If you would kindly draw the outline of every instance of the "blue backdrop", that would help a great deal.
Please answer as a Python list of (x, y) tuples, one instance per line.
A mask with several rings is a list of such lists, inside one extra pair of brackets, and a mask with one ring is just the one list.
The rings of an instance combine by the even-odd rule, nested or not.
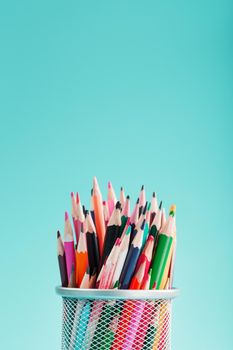
[(64, 210), (70, 209), (70, 191), (79, 190), (84, 203), (89, 204), (89, 193), (93, 175), (97, 175), (104, 194), (109, 178), (118, 192), (123, 184), (134, 202), (143, 182), (149, 195), (154, 189), (167, 208), (174, 201), (177, 205), (178, 244), (175, 285), (181, 288), (182, 294), (174, 303), (173, 332), (173, 350), (233, 349), (232, 324), (232, 254), (233, 234), (231, 225), (232, 179), (232, 114), (233, 108), (232, 89), (233, 85), (232, 62), (232, 0), (153, 1), (65, 1), (55, 0), (45, 1), (13, 0), (1, 4), (0, 15), (1, 52), (0, 59), (0, 97), (1, 207), (1, 281), (0, 346), (3, 350), (60, 349), (61, 313), (61, 300), (55, 294), (54, 288), (59, 282), (56, 254), (56, 229), (63, 229)]

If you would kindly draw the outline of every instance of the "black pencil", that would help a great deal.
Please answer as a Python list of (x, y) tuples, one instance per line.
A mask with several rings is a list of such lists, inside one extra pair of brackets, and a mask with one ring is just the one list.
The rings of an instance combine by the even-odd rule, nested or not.
[(118, 236), (119, 236), (121, 224), (121, 205), (119, 201), (118, 201), (109, 220), (106, 230), (105, 238), (104, 242), (103, 253), (101, 263), (101, 267), (110, 253)]
[(57, 231), (57, 251), (59, 267), (61, 280), (62, 287), (67, 287), (68, 285), (68, 280), (66, 263), (64, 247), (62, 239), (59, 231)]
[(100, 259), (99, 253), (98, 238), (97, 238), (95, 226), (93, 222), (91, 214), (87, 210), (86, 215), (85, 225), (86, 227), (86, 234), (87, 246), (88, 258), (90, 270), (90, 275), (92, 275), (94, 271), (97, 271), (99, 267)]

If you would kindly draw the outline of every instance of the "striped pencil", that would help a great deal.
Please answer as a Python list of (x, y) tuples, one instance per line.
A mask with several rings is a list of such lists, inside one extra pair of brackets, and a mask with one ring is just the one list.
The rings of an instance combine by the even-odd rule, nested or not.
[(57, 251), (59, 267), (61, 280), (62, 287), (67, 287), (68, 285), (68, 280), (67, 271), (65, 254), (63, 242), (59, 231), (57, 231)]
[(93, 201), (94, 211), (95, 223), (97, 234), (99, 244), (100, 256), (102, 256), (103, 252), (103, 248), (105, 236), (105, 224), (103, 211), (102, 196), (99, 187), (96, 177), (94, 177), (93, 184)]
[(70, 279), (72, 269), (72, 266), (74, 266), (74, 274), (75, 272), (75, 258), (74, 241), (72, 227), (70, 222), (69, 217), (67, 212), (65, 212), (65, 220), (64, 239), (64, 246), (66, 261), (67, 270), (68, 280), (69, 283)]

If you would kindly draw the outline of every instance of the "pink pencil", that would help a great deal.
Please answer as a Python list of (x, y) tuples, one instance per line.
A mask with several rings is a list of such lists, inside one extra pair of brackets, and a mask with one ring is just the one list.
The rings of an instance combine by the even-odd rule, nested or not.
[(112, 185), (110, 181), (108, 183), (108, 199), (107, 201), (109, 209), (109, 215), (111, 216), (112, 213), (115, 207), (117, 201), (116, 197), (115, 192)]
[(72, 266), (74, 266), (74, 274), (76, 273), (75, 264), (75, 258), (74, 241), (72, 227), (70, 222), (69, 217), (67, 212), (65, 212), (65, 220), (64, 239), (64, 247), (66, 259), (67, 273), (69, 282), (72, 270)]

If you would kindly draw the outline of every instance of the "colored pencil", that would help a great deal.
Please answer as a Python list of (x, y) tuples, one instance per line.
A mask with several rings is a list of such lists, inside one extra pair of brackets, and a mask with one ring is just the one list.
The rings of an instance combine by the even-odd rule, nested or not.
[(138, 219), (138, 220), (133, 231), (131, 231), (130, 244), (131, 244), (137, 233), (139, 231), (143, 221), (146, 219), (146, 215), (148, 202), (146, 202), (145, 207), (144, 205), (143, 211)]
[[(75, 348), (76, 344), (77, 333), (78, 331), (78, 326), (80, 317), (83, 307), (85, 304), (85, 300), (79, 300), (77, 303), (75, 310), (75, 312), (72, 318), (72, 329), (71, 334), (70, 343), (69, 345), (68, 343), (66, 348), (70, 350)], [(71, 310), (68, 311), (71, 313)], [(70, 324), (71, 326), (71, 323)]]
[(121, 207), (120, 202), (117, 202), (113, 212), (110, 218), (107, 226), (106, 231), (103, 249), (102, 258), (101, 262), (102, 261), (101, 265), (103, 265), (110, 252), (111, 251), (116, 240), (119, 234), (120, 229), (121, 225)]
[(105, 201), (103, 201), (103, 210), (104, 216), (105, 226), (107, 227), (108, 222), (110, 218), (108, 203)]
[(90, 208), (90, 211), (92, 218), (94, 225), (95, 223), (95, 218), (94, 211), (93, 196), (93, 187), (91, 190)]
[[(133, 350), (140, 350), (144, 349), (144, 344), (146, 337), (148, 329), (154, 316), (154, 300), (146, 300), (145, 303), (143, 311), (143, 316), (140, 321), (137, 331), (135, 339), (133, 346)], [(149, 289), (150, 281), (150, 275), (148, 274), (147, 282), (144, 289)]]
[(88, 325), (91, 309), (91, 304), (88, 300), (85, 305), (83, 307), (80, 315), (80, 319), (76, 326), (77, 330), (75, 345), (74, 349), (85, 349), (84, 347), (85, 343), (84, 341), (87, 327)]
[(119, 256), (120, 251), (120, 247), (121, 239), (119, 238), (118, 237), (112, 249), (112, 253), (110, 254), (109, 255), (103, 267), (103, 270), (100, 281), (99, 286), (100, 289), (109, 289), (112, 283), (112, 280), (113, 276), (116, 266), (117, 261)]
[(155, 253), (152, 264), (152, 270), (151, 283), (150, 288), (152, 288), (155, 282), (156, 284), (156, 289), (160, 289), (160, 287), (162, 280), (167, 261), (168, 259), (172, 244), (174, 231), (175, 220), (174, 215), (175, 217), (175, 206), (172, 206), (170, 210), (169, 217), (163, 230), (163, 233), (159, 233), (157, 246), (155, 252)]
[(150, 225), (151, 225), (158, 210), (158, 204), (156, 194), (157, 193), (153, 192), (151, 202), (151, 212)]
[(103, 253), (103, 248), (105, 236), (105, 224), (103, 211), (102, 196), (99, 187), (96, 177), (94, 177), (93, 184), (93, 203), (94, 209), (95, 223), (99, 245), (100, 255), (101, 257)]
[(142, 214), (143, 210), (144, 206), (145, 208), (146, 201), (146, 197), (144, 185), (142, 185), (139, 197), (139, 217)]
[(122, 210), (121, 217), (121, 225), (119, 235), (120, 237), (122, 233), (123, 232), (128, 219), (130, 216), (130, 196), (127, 196), (126, 199), (125, 204)]
[(91, 273), (89, 284), (89, 288), (95, 288), (97, 276), (97, 270), (93, 270), (92, 275)]
[(143, 281), (146, 278), (151, 264), (152, 257), (154, 245), (154, 237), (150, 235), (149, 236), (145, 245), (142, 252), (139, 257), (135, 271), (138, 271), (142, 263), (146, 262), (146, 263), (144, 275)]
[(161, 214), (162, 216), (161, 210), (162, 202), (160, 202), (160, 205), (158, 210), (151, 225), (149, 234), (153, 236), (155, 238), (155, 242), (157, 242), (157, 237), (159, 232), (161, 228)]
[(90, 288), (90, 270), (89, 265), (86, 270), (82, 280), (80, 284), (80, 289), (86, 289)]
[(131, 230), (131, 234), (130, 243), (131, 243), (134, 237), (134, 231), (139, 218), (139, 198), (138, 198), (133, 211), (130, 218)]
[(75, 258), (74, 241), (72, 227), (70, 222), (69, 217), (67, 212), (65, 212), (65, 220), (64, 239), (64, 246), (66, 261), (67, 270), (68, 282), (71, 275), (72, 266), (74, 266), (74, 271), (75, 269)]
[(144, 247), (146, 241), (148, 237), (149, 232), (150, 218), (150, 212), (151, 204), (149, 203), (147, 207), (145, 218), (145, 227), (143, 235), (142, 247)]
[(125, 188), (121, 187), (120, 192), (119, 200), (121, 204), (122, 209), (123, 208), (126, 200), (124, 189)]
[(132, 243), (131, 244), (122, 272), (120, 278), (120, 289), (128, 289), (130, 282), (132, 277), (139, 257), (142, 244), (143, 234), (144, 229), (145, 225), (145, 220), (144, 220)]
[(79, 241), (77, 246), (76, 255), (76, 281), (77, 287), (80, 287), (80, 285), (82, 281), (85, 274), (86, 270), (88, 266), (88, 257), (87, 248), (86, 237), (86, 233), (85, 233), (81, 231), (80, 234)]
[(111, 216), (116, 204), (117, 199), (116, 198), (115, 192), (112, 185), (110, 181), (108, 183), (108, 200), (107, 200), (109, 211), (109, 215)]
[(98, 271), (100, 258), (99, 255), (99, 250), (98, 241), (94, 225), (91, 214), (88, 211), (86, 217), (85, 223), (86, 221), (86, 236), (87, 246), (88, 258), (90, 269), (90, 274), (92, 274), (94, 270)]
[[(84, 231), (83, 224), (84, 226), (85, 217), (84, 213), (83, 208), (80, 197), (78, 191), (76, 194), (77, 216), (78, 220), (79, 234), (80, 234), (82, 228)], [(78, 245), (78, 241), (77, 239), (77, 243)], [(85, 208), (84, 209), (85, 211)]]
[(146, 262), (145, 260), (139, 267), (137, 271), (135, 273), (131, 281), (129, 288), (130, 289), (138, 290), (141, 289), (141, 285), (145, 274)]
[(118, 259), (116, 263), (115, 269), (113, 274), (112, 281), (110, 287), (111, 289), (117, 283), (118, 283), (123, 267), (125, 263), (126, 258), (128, 253), (130, 237), (131, 230), (131, 226), (129, 226), (125, 234), (126, 235), (122, 235), (121, 240), (120, 247), (120, 251)]
[(144, 300), (136, 300), (138, 301), (134, 301), (133, 309), (130, 321), (128, 325), (126, 334), (125, 339), (123, 344), (122, 349), (129, 350), (134, 350), (133, 344), (136, 337), (137, 332), (144, 310), (146, 301)]
[(162, 208), (161, 219), (161, 230), (160, 228), (161, 232), (165, 226), (166, 222), (166, 215), (165, 208)]
[(75, 288), (76, 286), (75, 270), (75, 265), (73, 264), (72, 266), (71, 273), (69, 277), (68, 289), (69, 288)]
[(62, 287), (67, 287), (68, 285), (68, 280), (67, 271), (65, 254), (63, 242), (59, 231), (57, 231), (57, 252), (59, 267), (60, 275), (61, 279), (61, 283)]

